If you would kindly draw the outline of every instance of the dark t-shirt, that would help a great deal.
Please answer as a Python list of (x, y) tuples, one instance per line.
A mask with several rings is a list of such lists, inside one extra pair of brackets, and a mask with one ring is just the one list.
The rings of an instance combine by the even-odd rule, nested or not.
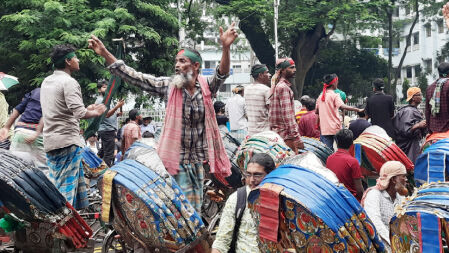
[(349, 125), (349, 129), (353, 132), (353, 140), (357, 139), (363, 131), (371, 125), (366, 119), (364, 119), (360, 118), (356, 120)]
[(339, 181), (344, 184), (347, 189), (356, 197), (356, 192), (355, 185), (353, 180), (356, 179), (362, 178), (361, 170), (357, 160), (353, 157), (350, 154), (347, 150), (342, 149), (338, 149), (335, 153), (328, 157), (326, 164), (326, 167), (333, 171), (336, 175)]
[(376, 92), (367, 99), (367, 104), (365, 110), (366, 114), (371, 118), (371, 125), (377, 125), (384, 129), (391, 138), (394, 139), (395, 135), (392, 119), (394, 115), (394, 109), (395, 109), (393, 100), (392, 96), (384, 94), (383, 92)]
[(19, 122), (30, 123), (38, 124), (42, 115), (42, 111), (40, 101), (40, 88), (37, 88), (26, 94), (25, 95), (20, 104), (15, 107), (15, 108), (21, 115)]

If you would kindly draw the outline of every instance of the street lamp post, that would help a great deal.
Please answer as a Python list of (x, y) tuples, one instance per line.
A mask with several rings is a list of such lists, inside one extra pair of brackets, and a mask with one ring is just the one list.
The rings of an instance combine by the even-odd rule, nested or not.
[(274, 0), (274, 25), (275, 43), (275, 58), (277, 61), (278, 57), (278, 34), (277, 30), (278, 20), (278, 12), (279, 0)]

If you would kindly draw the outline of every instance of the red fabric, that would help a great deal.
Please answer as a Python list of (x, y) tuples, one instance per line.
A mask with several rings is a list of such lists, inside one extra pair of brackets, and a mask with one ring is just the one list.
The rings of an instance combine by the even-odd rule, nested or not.
[(268, 240), (274, 242), (278, 242), (279, 217), (279, 192), (273, 190), (273, 189), (262, 187), (260, 190), (260, 202), (259, 211), (260, 215), (259, 234), (260, 238)]
[(325, 101), (325, 96), (327, 88), (331, 86), (337, 81), (338, 81), (338, 77), (335, 77), (332, 81), (327, 84), (328, 83), (324, 83), (323, 85), (323, 89), (322, 94), (323, 94), (321, 100), (324, 101)]
[(141, 131), (139, 125), (134, 121), (130, 121), (129, 123), (125, 125), (124, 129), (123, 134), (124, 147), (125, 151), (134, 143), (134, 141), (141, 139)]
[(318, 116), (315, 112), (314, 109), (313, 111), (309, 111), (305, 114), (301, 116), (301, 119), (298, 124), (299, 130), (300, 135), (303, 136), (314, 138), (319, 138), (320, 136), (320, 132), (317, 127), (317, 120)]
[(356, 179), (362, 178), (361, 169), (359, 165), (357, 160), (353, 157), (351, 155), (347, 150), (342, 149), (338, 149), (335, 153), (328, 157), (326, 164), (326, 167), (333, 171), (336, 175), (340, 182), (344, 184), (347, 189), (356, 197), (356, 190), (355, 185), (353, 180)]
[(426, 99), (425, 114), (427, 126), (429, 133), (445, 132), (449, 130), (449, 80), (441, 87), (440, 100), (440, 111), (437, 115), (433, 116), (431, 113), (431, 106), (429, 103), (432, 97), (436, 87), (436, 81), (426, 89)]

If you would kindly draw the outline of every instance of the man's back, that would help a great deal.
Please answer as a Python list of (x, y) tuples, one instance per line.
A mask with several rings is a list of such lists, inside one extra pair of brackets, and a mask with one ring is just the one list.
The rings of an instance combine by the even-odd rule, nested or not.
[(300, 135), (303, 136), (315, 138), (319, 138), (320, 136), (320, 132), (317, 127), (317, 120), (318, 116), (315, 112), (314, 109), (313, 111), (309, 111), (305, 114), (302, 115), (300, 120), (298, 124)]
[(81, 89), (77, 81), (63, 71), (57, 70), (53, 74), (44, 79), (41, 89), (41, 104), (44, 123), (43, 136), (44, 134), (44, 147), (46, 152), (57, 149), (66, 147), (74, 144), (81, 147), (83, 146), (79, 137), (79, 122), (86, 114), (87, 110), (84, 106), (81, 93)]
[(350, 123), (349, 128), (353, 133), (353, 138), (354, 140), (358, 138), (363, 131), (371, 125), (367, 120), (363, 118), (360, 118), (354, 121), (355, 122)]
[(348, 150), (338, 149), (335, 153), (328, 157), (326, 164), (326, 167), (333, 171), (336, 175), (340, 182), (344, 184), (347, 189), (356, 197), (356, 188), (354, 183), (354, 179), (362, 178), (361, 170), (357, 160), (349, 154)]
[(377, 125), (383, 128), (387, 133), (390, 137), (394, 139), (394, 129), (392, 121), (392, 117), (394, 116), (394, 104), (392, 96), (384, 94), (383, 92), (376, 92), (367, 99), (367, 104), (365, 110), (367, 114), (371, 119), (371, 125)]
[(269, 96), (270, 88), (263, 84), (258, 83), (246, 86), (244, 96), (246, 108), (248, 119), (248, 130), (250, 135), (265, 131), (270, 130), (268, 118), (268, 112)]
[(245, 99), (240, 95), (237, 94), (227, 100), (226, 107), (226, 111), (228, 112), (231, 130), (236, 130), (245, 129), (248, 127), (247, 124), (246, 114), (245, 107)]
[(136, 122), (132, 121), (129, 122), (129, 123), (124, 126), (123, 137), (122, 137), (124, 144), (124, 149), (125, 151), (137, 140), (141, 139), (141, 131), (139, 126)]
[(430, 102), (436, 88), (437, 82), (434, 83), (427, 88), (426, 93), (426, 104), (425, 113), (427, 126), (430, 133), (445, 132), (449, 130), (449, 83), (448, 85), (449, 79), (442, 85), (440, 95), (440, 100), (439, 102), (440, 106), (440, 110), (438, 114), (432, 115), (431, 111), (432, 109)]

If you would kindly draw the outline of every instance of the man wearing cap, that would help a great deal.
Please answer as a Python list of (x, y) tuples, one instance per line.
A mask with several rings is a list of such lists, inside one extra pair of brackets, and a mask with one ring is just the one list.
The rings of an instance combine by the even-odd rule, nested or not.
[(395, 106), (391, 95), (386, 95), (383, 91), (384, 85), (384, 81), (380, 78), (376, 78), (372, 83), (374, 93), (367, 99), (367, 103), (365, 108), (365, 112), (371, 120), (371, 125), (377, 125), (384, 129), (391, 138), (395, 140), (395, 133), (392, 119), (394, 115)]
[(254, 79), (254, 83), (245, 87), (245, 91), (244, 95), (247, 115), (248, 117), (248, 132), (249, 136), (261, 132), (270, 130), (269, 119), (268, 115), (270, 90), (269, 85), (270, 85), (271, 75), (268, 70), (267, 66), (263, 64), (255, 64), (251, 69), (251, 75)]
[(156, 132), (156, 127), (153, 122), (152, 124), (153, 118), (151, 117), (145, 117), (143, 118), (143, 122), (140, 126), (142, 136), (143, 134), (143, 133), (147, 132), (147, 131), (153, 134)]
[(66, 198), (69, 203), (76, 209), (84, 208), (88, 206), (88, 202), (86, 188), (83, 171), (81, 164), (83, 143), (80, 137), (80, 119), (85, 119), (97, 117), (103, 114), (106, 109), (105, 105), (101, 104), (95, 104), (85, 107), (83, 102), (80, 85), (75, 79), (71, 77), (72, 73), (79, 70), (79, 61), (75, 53), (75, 48), (70, 45), (57, 45), (52, 50), (51, 57), (55, 70), (53, 74), (45, 78), (41, 87), (40, 100), (44, 125), (43, 131), (44, 143), (44, 149), (46, 153), (50, 180)]
[(405, 166), (400, 161), (388, 161), (380, 168), (380, 176), (377, 180), (376, 186), (367, 189), (364, 194), (361, 203), (383, 241), (389, 253), (391, 251), (389, 223), (394, 214), (394, 209), (396, 205), (400, 204), (408, 193), (406, 186), (407, 179), (406, 174), (407, 174)]
[(417, 109), (422, 100), (422, 96), (421, 89), (417, 87), (412, 87), (407, 90), (407, 101), (409, 104), (399, 109), (394, 117), (393, 122), (395, 129), (396, 143), (404, 152), (413, 163), (415, 162), (420, 152), (421, 147), (421, 143), (426, 134), (426, 122), (421, 111)]
[(341, 119), (339, 115), (339, 109), (342, 110), (356, 111), (357, 112), (362, 110), (352, 106), (345, 105), (339, 93), (335, 92), (338, 86), (338, 76), (335, 74), (329, 74), (324, 76), (323, 81), (323, 91), (319, 96), (316, 102), (316, 106), (315, 113), (319, 115), (318, 120), (321, 134), (320, 137), (320, 141), (327, 145), (331, 150), (334, 150), (333, 146), (335, 138), (336, 133), (342, 128), (342, 124)]
[(243, 86), (239, 85), (233, 89), (234, 95), (226, 101), (225, 110), (226, 114), (229, 118), (230, 126), (230, 131), (231, 135), (239, 141), (242, 142), (245, 138), (248, 132), (248, 121), (246, 111), (244, 95), (245, 91)]
[(162, 97), (167, 101), (166, 114), (163, 131), (159, 142), (158, 153), (168, 172), (173, 175), (190, 202), (200, 213), (203, 196), (203, 187), (204, 171), (203, 164), (208, 163), (211, 172), (218, 180), (225, 182), (224, 178), (231, 174), (230, 168), (231, 166), (222, 142), (215, 115), (212, 99), (229, 74), (230, 66), (230, 46), (238, 36), (233, 23), (225, 33), (220, 26), (220, 40), (223, 48), (221, 61), (214, 76), (206, 78), (199, 74), (202, 62), (202, 58), (196, 50), (190, 49), (181, 49), (175, 58), (175, 69), (176, 75), (172, 77), (157, 77), (139, 72), (125, 65), (123, 61), (117, 59), (108, 51), (97, 37), (93, 36), (89, 41), (89, 46), (98, 54), (105, 58), (110, 72), (123, 78), (127, 83), (137, 86), (146, 91), (151, 95)]
[(272, 84), (270, 101), (269, 114), (270, 129), (280, 135), (288, 146), (296, 153), (298, 153), (298, 149), (303, 149), (304, 145), (300, 138), (298, 124), (296, 123), (294, 107), (294, 95), (292, 89), (290, 88), (292, 84), (289, 80), (295, 76), (296, 71), (295, 62), (290, 58), (278, 59), (276, 66), (276, 74), (274, 80), (273, 86)]

